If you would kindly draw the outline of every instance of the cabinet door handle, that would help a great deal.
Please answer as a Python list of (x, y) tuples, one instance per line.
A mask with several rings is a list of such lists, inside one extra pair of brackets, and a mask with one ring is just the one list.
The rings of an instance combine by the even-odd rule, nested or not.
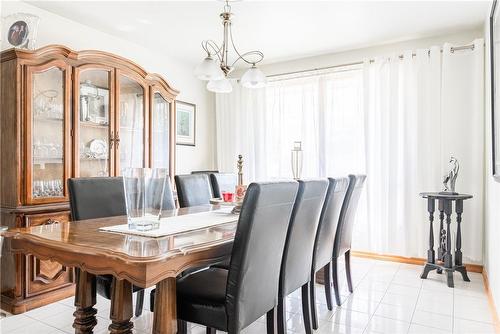
[(110, 136), (109, 143), (110, 141), (110, 149), (114, 148), (113, 147), (114, 141), (115, 141), (114, 137), (114, 133), (115, 132), (111, 131)]
[(118, 132), (117, 132), (115, 140), (116, 144), (117, 148), (120, 143), (120, 140)]
[(46, 225), (58, 224), (61, 222), (57, 220), (55, 220), (50, 218), (50, 219), (47, 220), (45, 224)]

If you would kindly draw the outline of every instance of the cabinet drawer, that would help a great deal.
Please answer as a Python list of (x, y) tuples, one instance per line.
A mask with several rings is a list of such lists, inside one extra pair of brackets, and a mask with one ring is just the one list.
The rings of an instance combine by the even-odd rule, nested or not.
[(58, 212), (56, 213), (51, 213), (31, 215), (26, 215), (26, 225), (27, 227), (31, 226), (46, 225), (57, 223), (68, 222), (70, 219), (70, 212)]
[[(36, 295), (63, 287), (73, 283), (73, 268), (63, 266), (57, 262), (48, 260), (41, 260), (31, 255), (26, 255), (26, 296), (28, 297)], [(57, 212), (53, 213), (26, 215), (26, 226), (35, 226), (55, 224), (69, 221), (70, 217), (70, 212)]]

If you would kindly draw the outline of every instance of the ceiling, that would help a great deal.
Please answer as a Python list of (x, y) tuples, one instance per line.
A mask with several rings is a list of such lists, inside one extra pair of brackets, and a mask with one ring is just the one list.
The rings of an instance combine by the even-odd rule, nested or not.
[[(490, 9), (491, 1), (255, 1), (248, 0), (232, 2), (233, 20), (233, 35), (237, 46), (243, 52), (257, 49), (263, 52), (267, 63), (376, 45), (426, 37), (482, 27)], [(205, 56), (200, 44), (203, 39), (211, 39), (220, 42), (222, 37), (222, 26), (219, 16), (224, 4), (220, 1), (202, 1), (27, 1), (31, 4), (59, 15), (155, 50), (194, 65)]]

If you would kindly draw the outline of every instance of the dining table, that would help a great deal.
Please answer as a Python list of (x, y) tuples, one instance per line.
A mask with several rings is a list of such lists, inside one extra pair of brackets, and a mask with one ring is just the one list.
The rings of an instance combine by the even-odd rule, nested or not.
[[(188, 269), (206, 266), (226, 258), (230, 255), (237, 224), (238, 215), (227, 212), (218, 205), (203, 205), (166, 211), (162, 212), (160, 223), (175, 227), (176, 219), (187, 218), (195, 222), (203, 216), (206, 226), (194, 223), (192, 229), (184, 228), (171, 234), (153, 237), (116, 232), (112, 231), (112, 227), (127, 225), (127, 216), (121, 216), (68, 222), (23, 228), (12, 228), (4, 233), (4, 237), (9, 238), (12, 252), (33, 255), (40, 259), (56, 261), (65, 266), (75, 268), (75, 307), (73, 327), (76, 333), (92, 333), (97, 323), (96, 311), (96, 275), (113, 275), (111, 300), (109, 332), (114, 334), (132, 333), (133, 324), (131, 320), (133, 314), (132, 285), (144, 288), (156, 286), (152, 333), (158, 334), (172, 334), (177, 332), (176, 299), (176, 277)], [(220, 224), (216, 224), (218, 213), (232, 215)], [(210, 224), (211, 215), (213, 215), (214, 223)]]

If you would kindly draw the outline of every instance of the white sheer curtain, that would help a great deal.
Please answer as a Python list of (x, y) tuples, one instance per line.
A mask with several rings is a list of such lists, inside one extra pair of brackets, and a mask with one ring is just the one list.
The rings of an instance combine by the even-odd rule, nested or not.
[(474, 199), (465, 202), (463, 221), (463, 251), (466, 262), (482, 262), (482, 227), (483, 217), (482, 200), (484, 171), (483, 116), (483, 40), (476, 40), (474, 50), (451, 52), (451, 45), (421, 50), (405, 52), (401, 60), (398, 55), (367, 61), (360, 67), (348, 68), (332, 73), (313, 73), (307, 77), (283, 78), (258, 91), (244, 89), (234, 85), (234, 94), (217, 96), (216, 103), (219, 170), (234, 171), (237, 154), (244, 154), (247, 181), (284, 177), (291, 177), (290, 156), (293, 141), (302, 141), (304, 152), (303, 177), (346, 175), (350, 173), (364, 173), (368, 174), (366, 190), (358, 211), (353, 243), (353, 249), (412, 257), (425, 257), (428, 244), (428, 224), (425, 201), (418, 196), (419, 192), (440, 190), (442, 178), (448, 166), (447, 162), (452, 154), (461, 162), (461, 169), (457, 184), (457, 191), (474, 194)]
[(364, 153), (362, 95), (362, 70), (360, 66), (346, 70), (271, 82), (266, 89), (256, 90), (242, 88), (237, 84), (233, 84), (233, 94), (216, 94), (216, 108), (218, 168), (222, 171), (231, 172), (235, 170), (236, 155), (243, 154), (245, 161), (245, 176), (250, 180), (263, 180), (277, 178), (292, 177), (291, 166), (291, 151), (294, 141), (301, 141), (303, 148), (303, 177), (335, 175), (345, 175), (350, 172), (364, 172)]
[(461, 162), (461, 168), (456, 187), (459, 192), (474, 194), (474, 199), (464, 203), (463, 252), (468, 262), (482, 262), (482, 225), (483, 217), (482, 202), (484, 169), (483, 134), (483, 40), (476, 40), (474, 50), (451, 52), (451, 45), (444, 45), (442, 55), (439, 47), (433, 47), (429, 50), (417, 50), (415, 56), (408, 50), (401, 61), (397, 55), (364, 63), (364, 87), (367, 189), (368, 220), (357, 223), (357, 237), (354, 241), (356, 247), (370, 251), (414, 257), (424, 257), (428, 244), (428, 227), (425, 201), (418, 197), (418, 192), (440, 190), (442, 177), (448, 168), (447, 162), (452, 154)]

